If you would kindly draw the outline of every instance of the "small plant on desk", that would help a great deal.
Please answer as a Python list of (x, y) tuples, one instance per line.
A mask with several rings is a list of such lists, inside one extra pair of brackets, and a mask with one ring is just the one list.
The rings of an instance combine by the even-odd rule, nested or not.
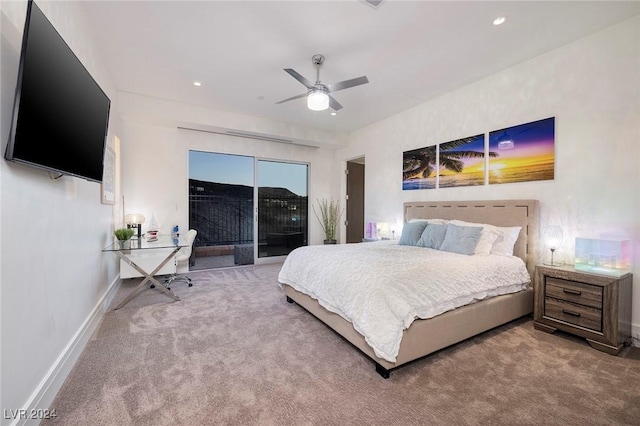
[(119, 240), (122, 241), (128, 240), (132, 237), (134, 232), (133, 229), (127, 228), (119, 228), (121, 229), (116, 229), (114, 232), (115, 237)]

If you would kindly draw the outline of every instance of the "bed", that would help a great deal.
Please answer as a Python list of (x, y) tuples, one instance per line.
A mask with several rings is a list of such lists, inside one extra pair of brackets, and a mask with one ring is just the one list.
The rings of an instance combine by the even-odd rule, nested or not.
[[(395, 352), (380, 347), (373, 337), (367, 334), (367, 324), (363, 326), (361, 320), (333, 307), (330, 293), (320, 296), (309, 286), (304, 285), (304, 278), (293, 279), (296, 264), (302, 264), (304, 250), (315, 259), (321, 259), (321, 252), (351, 250), (355, 259), (371, 259), (372, 264), (386, 263), (385, 270), (393, 269), (393, 265), (376, 257), (382, 252), (402, 253), (402, 259), (415, 247), (403, 248), (394, 241), (340, 245), (334, 248), (313, 246), (300, 248), (300, 253), (290, 253), (278, 277), (289, 303), (296, 302), (360, 350), (374, 361), (377, 373), (387, 379), (393, 369), (473, 336), (531, 313), (533, 309), (533, 292), (531, 283), (537, 258), (537, 234), (538, 202), (534, 200), (504, 200), (499, 201), (413, 202), (404, 203), (404, 220), (411, 223), (424, 219), (456, 220), (505, 227), (521, 227), (513, 248), (513, 256), (522, 260), (511, 258), (512, 263), (517, 261), (521, 270), (518, 276), (520, 288), (510, 290), (506, 295), (499, 292), (465, 302), (460, 306), (454, 306), (441, 313), (433, 311), (428, 319), (401, 319), (409, 325), (392, 333), (400, 334)], [(336, 268), (326, 268), (334, 275), (326, 275), (336, 282), (341, 280)], [(297, 275), (311, 280), (311, 272), (303, 270)], [(480, 256), (461, 256), (460, 262), (467, 262), (461, 257), (476, 258)], [(346, 251), (339, 255), (345, 258), (351, 257)], [(319, 272), (316, 261), (313, 276)], [(443, 269), (447, 261), (442, 260)], [(486, 258), (501, 257), (491, 255)], [(426, 252), (432, 249), (422, 248)], [(338, 287), (346, 287), (343, 283)]]

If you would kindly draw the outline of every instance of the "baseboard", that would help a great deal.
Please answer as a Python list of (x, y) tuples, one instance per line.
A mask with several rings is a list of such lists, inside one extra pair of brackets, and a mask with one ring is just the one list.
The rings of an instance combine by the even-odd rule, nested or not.
[(640, 325), (638, 324), (632, 324), (632, 334), (633, 346), (638, 347), (640, 347)]
[[(108, 309), (120, 286), (121, 281), (118, 274), (112, 283), (81, 326), (56, 360), (29, 399), (24, 408), (24, 413), (40, 412), (49, 409), (54, 399), (88, 342), (100, 323), (104, 313)], [(12, 421), (9, 425), (38, 425), (42, 419), (18, 419)]]

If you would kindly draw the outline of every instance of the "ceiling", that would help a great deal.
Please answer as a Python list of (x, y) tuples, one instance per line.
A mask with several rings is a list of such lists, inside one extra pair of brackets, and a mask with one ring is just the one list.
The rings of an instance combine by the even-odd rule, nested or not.
[[(522, 1), (500, 2), (478, 1), (416, 1), (386, 0), (376, 9), (360, 0), (326, 1), (264, 1), (90, 1), (81, 4), (116, 87), (120, 90), (287, 122), (314, 128), (349, 131), (363, 127), (639, 14), (640, 2), (590, 1)], [(334, 116), (330, 115), (331, 110), (316, 112), (307, 109), (304, 98), (276, 105), (275, 102), (306, 92), (305, 87), (282, 70), (290, 67), (315, 82), (315, 69), (310, 58), (318, 52), (327, 57), (320, 73), (321, 81), (327, 84), (366, 75), (371, 83), (334, 93), (334, 97), (345, 107)], [(495, 27), (492, 22), (499, 15), (508, 16), (505, 24)], [(202, 82), (201, 88), (193, 85), (195, 80)]]

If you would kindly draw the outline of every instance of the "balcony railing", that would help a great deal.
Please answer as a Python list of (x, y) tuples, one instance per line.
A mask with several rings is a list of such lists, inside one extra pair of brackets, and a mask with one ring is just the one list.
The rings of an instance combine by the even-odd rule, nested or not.
[[(196, 247), (253, 243), (253, 220), (254, 204), (252, 198), (238, 197), (231, 195), (200, 195), (190, 194), (189, 199), (189, 227), (198, 230), (198, 235), (194, 243)], [(258, 245), (270, 245), (280, 237), (294, 235), (295, 246), (307, 245), (308, 202), (308, 198), (299, 196), (260, 196), (259, 190), (258, 205)]]

